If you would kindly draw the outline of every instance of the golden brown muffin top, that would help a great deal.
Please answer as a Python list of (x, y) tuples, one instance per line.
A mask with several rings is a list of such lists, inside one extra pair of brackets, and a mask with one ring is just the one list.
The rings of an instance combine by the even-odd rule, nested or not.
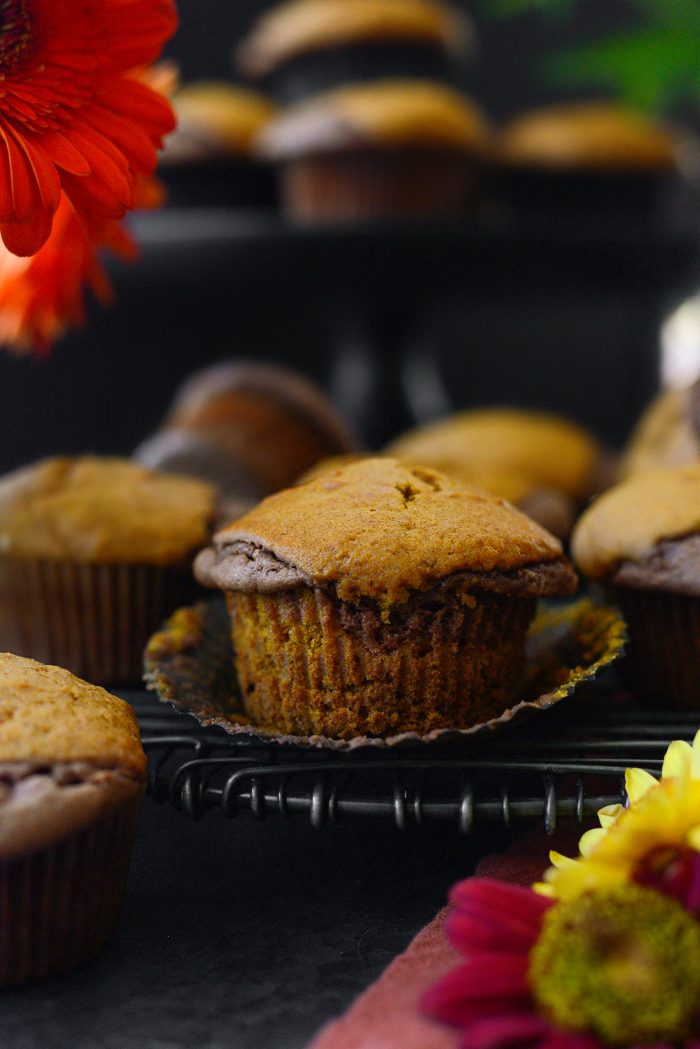
[(648, 407), (639, 421), (631, 437), (621, 462), (621, 473), (623, 477), (630, 477), (638, 473), (653, 469), (681, 466), (700, 459), (700, 438), (697, 432), (695, 417), (699, 390), (697, 386), (680, 390), (668, 390), (658, 395)]
[(273, 118), (276, 106), (260, 93), (222, 81), (196, 81), (180, 89), (172, 99), (178, 123), (177, 128), (166, 140), (163, 158), (166, 164), (204, 158), (214, 155), (246, 155), (256, 134)]
[(77, 458), (50, 458), (16, 471), (0, 479), (0, 551), (14, 557), (64, 559), (78, 562), (176, 564), (207, 541), (209, 526), (214, 517), (216, 489), (197, 480), (154, 472), (126, 459), (86, 456)]
[(146, 759), (141, 746), (138, 726), (131, 706), (102, 689), (85, 682), (63, 669), (7, 653), (0, 653), (0, 763), (25, 762), (39, 766), (81, 762), (97, 768), (114, 769), (141, 780), (145, 777)]
[(652, 553), (657, 544), (663, 540), (687, 536), (700, 531), (700, 462), (680, 468), (645, 472), (629, 479), (598, 498), (580, 518), (572, 538), (572, 551), (576, 562), (586, 575), (596, 578), (612, 574), (622, 562), (646, 560)]
[(365, 597), (377, 600), (384, 608), (406, 600), (410, 591), (424, 589), (457, 572), (506, 572), (526, 566), (563, 560), (560, 542), (501, 498), (459, 484), (430, 469), (405, 466), (390, 458), (373, 458), (339, 468), (303, 484), (268, 497), (247, 515), (215, 535), (213, 548), (202, 552), (197, 559), (197, 572), (202, 582), (230, 589), (289, 589), (295, 586), (334, 584), (339, 599), (353, 603)]
[(677, 167), (679, 143), (669, 131), (655, 124), (645, 116), (618, 105), (595, 102), (582, 102), (555, 106), (523, 114), (514, 119), (503, 131), (500, 137), (498, 152), (503, 163), (556, 169), (583, 168), (606, 170), (669, 170)]
[(320, 94), (291, 107), (263, 130), (256, 140), (256, 151), (262, 158), (277, 160), (301, 155), (357, 149), (369, 146), (392, 148), (424, 147), (481, 153), (489, 147), (490, 136), (485, 119), (473, 102), (457, 91), (447, 86), (422, 80), (392, 79), (349, 85)]
[(499, 483), (503, 493), (516, 502), (537, 487), (560, 490), (578, 499), (589, 496), (600, 453), (598, 443), (582, 428), (564, 419), (544, 413), (507, 408), (488, 408), (459, 413), (415, 429), (399, 437), (388, 446), (387, 452), (406, 461), (422, 463), (494, 490)]
[(423, 41), (440, 46), (449, 52), (464, 53), (471, 43), (472, 29), (469, 21), (459, 10), (440, 0), (288, 0), (263, 15), (237, 50), (236, 59), (241, 70), (252, 77), (264, 77), (297, 56), (309, 52), (363, 42), (402, 41)]

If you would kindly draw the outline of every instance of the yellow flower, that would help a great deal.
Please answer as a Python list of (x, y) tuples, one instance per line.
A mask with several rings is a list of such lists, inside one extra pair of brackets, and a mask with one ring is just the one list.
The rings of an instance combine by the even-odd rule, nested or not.
[(610, 805), (598, 813), (601, 826), (584, 834), (579, 842), (580, 856), (574, 860), (551, 851), (550, 858), (553, 866), (544, 873), (544, 881), (533, 886), (536, 891), (553, 898), (568, 899), (594, 889), (611, 887), (635, 880), (641, 866), (653, 856), (670, 860), (689, 850), (700, 853), (700, 730), (691, 746), (683, 741), (672, 742), (665, 755), (660, 782), (642, 769), (627, 769), (625, 780), (630, 806)]

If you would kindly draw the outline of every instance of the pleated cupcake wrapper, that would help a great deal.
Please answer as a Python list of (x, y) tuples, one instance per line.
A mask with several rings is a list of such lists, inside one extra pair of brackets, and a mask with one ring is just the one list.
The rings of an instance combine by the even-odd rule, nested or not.
[(247, 714), (260, 726), (275, 726), (285, 731), (354, 737), (359, 734), (386, 735), (400, 726), (417, 731), (463, 723), (469, 717), (500, 713), (520, 676), (524, 662), (524, 641), (536, 602), (490, 594), (478, 595), (471, 606), (454, 603), (438, 611), (423, 614), (424, 626), (412, 635), (402, 624), (388, 630), (374, 619), (355, 616), (352, 627), (344, 626), (343, 603), (323, 590), (301, 587), (272, 595), (235, 593), (228, 596), (239, 681)]
[(453, 216), (467, 209), (476, 187), (478, 167), (477, 160), (461, 153), (427, 149), (398, 151), (362, 151), (313, 156), (283, 162), (280, 168), (281, 195), (285, 209), (291, 217), (309, 223), (391, 218)]
[(619, 606), (628, 623), (629, 643), (626, 659), (621, 667), (624, 676), (634, 690), (642, 694), (665, 701), (672, 706), (683, 709), (700, 709), (700, 599), (676, 594), (641, 590), (620, 586), (610, 588), (611, 597)]
[(143, 648), (149, 636), (169, 613), (196, 594), (194, 581), (187, 572), (147, 565), (91, 564), (0, 557), (0, 648), (47, 663), (58, 665), (91, 682), (114, 685), (133, 685), (141, 680)]
[(370, 746), (374, 748), (476, 742), (565, 701), (575, 699), (578, 692), (619, 658), (625, 648), (626, 625), (618, 609), (586, 600), (563, 606), (541, 607), (527, 637), (525, 673), (507, 701), (507, 709), (493, 718), (475, 713), (469, 721), (425, 732), (407, 731), (401, 726), (384, 737), (361, 735), (346, 739), (316, 734), (292, 734), (258, 725), (246, 714), (234, 667), (230, 634), (230, 622), (224, 601), (219, 597), (179, 610), (150, 641), (145, 652), (145, 680), (162, 701), (192, 715), (204, 726), (218, 725), (228, 733), (270, 743), (343, 751)]
[(143, 791), (118, 808), (46, 849), (14, 858), (0, 858), (0, 986), (9, 986), (66, 972), (95, 955), (111, 936), (119, 916), (132, 848), (135, 829)]

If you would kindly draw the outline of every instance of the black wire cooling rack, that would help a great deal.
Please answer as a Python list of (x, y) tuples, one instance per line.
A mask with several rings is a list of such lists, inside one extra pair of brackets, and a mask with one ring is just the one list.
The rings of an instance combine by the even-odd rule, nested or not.
[(148, 697), (131, 695), (149, 760), (149, 790), (156, 802), (169, 802), (194, 820), (217, 808), (230, 818), (248, 809), (256, 817), (306, 815), (315, 828), (344, 818), (371, 817), (390, 819), (402, 830), (442, 820), (466, 835), (485, 821), (499, 821), (507, 827), (522, 821), (541, 819), (550, 834), (562, 818), (582, 821), (605, 805), (625, 800), (624, 769), (633, 764), (658, 775), (666, 747), (674, 739), (691, 740), (700, 722), (700, 713), (646, 711), (608, 694), (596, 697), (574, 721), (550, 717), (541, 726), (536, 717), (523, 729), (474, 744), (371, 748), (342, 753), (265, 743), (245, 737), (232, 737), (220, 729), (203, 729), (196, 721)]

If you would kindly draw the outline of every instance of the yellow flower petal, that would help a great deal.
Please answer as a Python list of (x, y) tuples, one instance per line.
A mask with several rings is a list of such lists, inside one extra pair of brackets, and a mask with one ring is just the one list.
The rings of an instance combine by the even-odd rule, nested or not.
[(594, 828), (583, 834), (579, 842), (579, 847), (581, 856), (588, 857), (593, 849), (605, 838), (607, 831), (601, 828)]
[(662, 772), (662, 778), (686, 776), (690, 775), (693, 751), (689, 744), (684, 741), (677, 740), (671, 743), (666, 752), (663, 763)]
[(549, 858), (552, 865), (558, 869), (563, 869), (577, 862), (575, 859), (567, 857), (555, 851), (550, 851)]
[(690, 775), (692, 779), (700, 779), (700, 728), (695, 736), (692, 746), (691, 766)]
[(696, 826), (689, 830), (686, 836), (686, 843), (694, 850), (700, 852), (700, 826)]
[(613, 804), (600, 809), (597, 814), (602, 828), (606, 830), (615, 823), (622, 813), (626, 810), (622, 804)]
[(633, 804), (639, 801), (651, 788), (656, 786), (658, 781), (654, 777), (644, 770), (637, 768), (631, 768), (626, 770), (625, 779), (626, 790), (631, 803)]
[(551, 885), (550, 885), (545, 882), (537, 882), (532, 885), (532, 890), (536, 893), (543, 896), (553, 898), (554, 896), (554, 891)]

